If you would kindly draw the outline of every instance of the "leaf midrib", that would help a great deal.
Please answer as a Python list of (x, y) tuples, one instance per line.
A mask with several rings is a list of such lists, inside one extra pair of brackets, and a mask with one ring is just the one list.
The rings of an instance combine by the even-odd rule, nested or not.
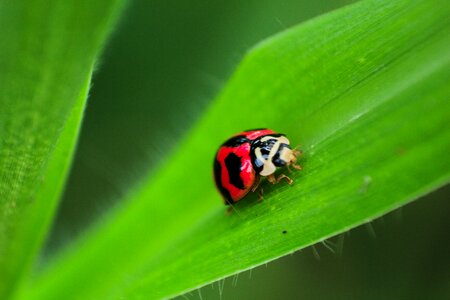
[[(397, 82), (388, 89), (383, 89), (383, 101), (370, 102), (366, 102), (360, 111), (348, 119), (340, 119), (340, 121), (332, 124), (334, 125), (329, 127), (331, 130), (326, 131), (306, 146), (309, 148), (316, 148), (325, 141), (331, 138), (355, 121), (387, 102), (396, 95), (406, 90), (416, 83), (430, 76), (450, 61), (450, 53), (443, 50), (444, 55), (440, 57), (440, 61), (431, 59), (427, 65), (418, 72), (416, 67), (414, 75), (408, 74), (407, 79), (401, 81), (401, 86)], [(386, 72), (391, 72), (391, 67), (398, 63), (404, 63), (401, 59), (406, 57), (414, 50), (423, 46), (429, 46), (429, 42), (441, 32), (445, 30), (445, 26), (422, 41), (417, 43), (412, 47), (402, 52), (383, 66), (383, 70), (376, 69), (363, 79), (348, 88), (338, 96), (332, 98), (312, 112), (306, 115), (304, 123), (308, 123), (308, 119), (313, 118), (322, 110), (327, 110), (328, 107), (338, 105), (340, 100), (349, 95), (357, 88), (369, 84), (378, 77), (385, 75)], [(389, 91), (389, 97), (386, 97), (386, 91)]]

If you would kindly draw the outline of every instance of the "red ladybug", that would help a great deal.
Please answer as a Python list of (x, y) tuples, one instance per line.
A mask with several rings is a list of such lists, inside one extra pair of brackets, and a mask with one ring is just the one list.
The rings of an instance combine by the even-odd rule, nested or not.
[(284, 134), (277, 133), (269, 129), (255, 129), (242, 132), (232, 137), (220, 146), (215, 158), (214, 165), (214, 174), (215, 182), (224, 199), (226, 205), (232, 204), (244, 198), (250, 191), (254, 192), (258, 187), (261, 177), (267, 177), (268, 181), (274, 184), (284, 178), (289, 184), (293, 183), (291, 179), (282, 173), (277, 179), (274, 174), (278, 167), (292, 167), (296, 169), (302, 169), (296, 164), (297, 156), (301, 154), (301, 151), (291, 149), (289, 141)]

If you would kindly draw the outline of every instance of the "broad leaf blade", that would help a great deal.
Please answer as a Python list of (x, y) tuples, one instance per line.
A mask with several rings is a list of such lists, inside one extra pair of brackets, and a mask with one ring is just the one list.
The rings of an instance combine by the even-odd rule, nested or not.
[(71, 159), (82, 115), (94, 59), (102, 45), (118, 12), (121, 1), (98, 1), (94, 4), (89, 1), (0, 1), (0, 26), (2, 33), (0, 44), (0, 235), (0, 298), (6, 298), (13, 290), (21, 276), (29, 269), (47, 230), (57, 203)]
[[(438, 4), (427, 1), (364, 1), (302, 25), (266, 41), (251, 51), (221, 95), (166, 166), (128, 197), (128, 202), (71, 247), (35, 283), (27, 298), (70, 298), (76, 290), (78, 297), (89, 298), (107, 297), (127, 299), (169, 297), (220, 278), (263, 263), (316, 242), (360, 224), (400, 206), (445, 183), (450, 179), (448, 149), (450, 145), (450, 129), (446, 125), (450, 117), (449, 90), (446, 84), (449, 78), (448, 9), (443, 0)], [(235, 206), (237, 213), (226, 216), (211, 180), (211, 162), (217, 146), (231, 134), (253, 127), (269, 127), (287, 134), (293, 143), (301, 143), (305, 153), (301, 160), (305, 171), (293, 173), (294, 186), (279, 185), (274, 187), (264, 184), (265, 200), (259, 204), (254, 195)]]

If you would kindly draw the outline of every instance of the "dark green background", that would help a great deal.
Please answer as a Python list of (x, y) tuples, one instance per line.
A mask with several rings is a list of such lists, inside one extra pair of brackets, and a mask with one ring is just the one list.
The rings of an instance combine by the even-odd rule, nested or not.
[[(77, 236), (105, 212), (146, 174), (170, 157), (170, 152), (214, 98), (248, 49), (263, 39), (293, 25), (351, 2), (342, 0), (300, 1), (236, 1), (159, 0), (155, 1), (131, 1), (99, 64), (94, 78), (79, 144), (72, 171), (47, 250), (47, 256)], [(254, 269), (250, 280), (248, 271), (240, 275), (234, 286), (231, 279), (227, 279), (223, 291), (223, 299), (288, 299), (295, 295), (305, 299), (439, 299), (450, 298), (450, 275), (448, 231), (450, 210), (449, 201), (450, 189), (446, 188), (403, 209), (403, 218), (395, 212), (372, 224), (376, 237), (366, 227), (357, 229), (345, 236), (345, 246), (342, 254), (333, 254), (322, 245), (315, 246), (321, 257), (320, 261), (313, 257), (311, 247), (293, 256), (283, 258), (265, 267)], [(219, 299), (218, 285), (201, 289), (203, 299)], [(194, 292), (187, 298), (200, 298), (198, 292)]]

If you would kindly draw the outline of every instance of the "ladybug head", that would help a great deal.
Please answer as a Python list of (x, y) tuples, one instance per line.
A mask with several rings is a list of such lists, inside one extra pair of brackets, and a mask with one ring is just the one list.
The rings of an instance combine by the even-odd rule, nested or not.
[(261, 137), (253, 141), (251, 147), (251, 154), (253, 166), (257, 173), (262, 176), (268, 176), (274, 173), (277, 167), (284, 167), (296, 162), (297, 158), (295, 152), (291, 149), (289, 140), (282, 134), (269, 134)]

